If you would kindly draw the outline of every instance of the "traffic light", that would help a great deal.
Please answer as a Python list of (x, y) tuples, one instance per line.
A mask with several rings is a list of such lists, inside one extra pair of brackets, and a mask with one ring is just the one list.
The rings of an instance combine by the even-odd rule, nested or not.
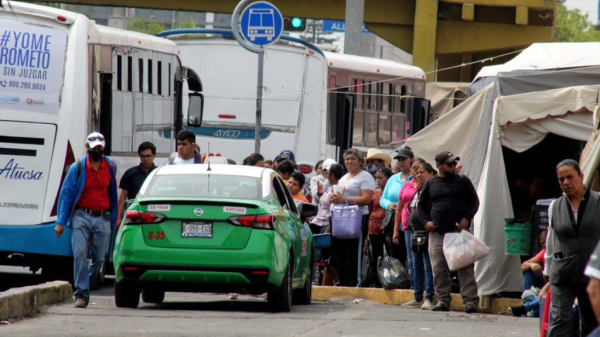
[(306, 19), (295, 17), (284, 17), (283, 20), (284, 25), (283, 29), (284, 31), (303, 32), (306, 30)]

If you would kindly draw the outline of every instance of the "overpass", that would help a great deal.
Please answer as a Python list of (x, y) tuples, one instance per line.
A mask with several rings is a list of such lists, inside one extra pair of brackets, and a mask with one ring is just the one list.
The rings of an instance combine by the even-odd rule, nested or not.
[[(556, 0), (365, 0), (364, 21), (370, 31), (403, 50), (413, 55), (413, 64), (428, 72), (428, 80), (449, 81), (470, 81), (484, 64), (477, 63), (440, 72), (430, 73), (435, 70), (448, 68), (522, 49), (534, 42), (551, 42), (553, 38), (553, 28), (556, 10)], [(61, 3), (121, 7), (130, 7), (202, 12), (232, 13), (238, 0), (75, 0), (61, 0)], [(344, 0), (271, 0), (270, 2), (279, 8), (283, 15), (317, 19), (344, 20), (346, 4)], [(513, 55), (494, 59), (484, 65), (506, 62)]]

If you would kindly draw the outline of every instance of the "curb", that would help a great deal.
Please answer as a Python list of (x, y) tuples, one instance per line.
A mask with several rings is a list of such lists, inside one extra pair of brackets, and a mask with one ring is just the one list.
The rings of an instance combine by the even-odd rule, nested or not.
[(0, 292), (0, 320), (7, 320), (12, 318), (29, 316), (37, 312), (41, 306), (58, 303), (72, 298), (73, 295), (72, 288), (69, 282), (59, 281), (55, 281), (34, 286), (30, 286), (17, 288), (12, 288), (4, 292)]
[[(340, 299), (361, 299), (382, 304), (399, 305), (413, 300), (414, 296), (414, 291), (400, 289), (388, 290), (377, 288), (362, 288), (340, 287), (335, 287), (313, 286), (312, 291), (312, 300), (319, 301), (328, 301), (335, 298)], [(522, 299), (502, 298), (491, 298), (488, 296), (481, 296), (480, 303), (484, 302), (483, 299), (489, 300), (489, 306), (483, 308), (479, 307), (477, 312), (482, 313), (509, 315), (508, 307), (513, 306), (519, 306), (523, 304)], [(451, 311), (459, 311), (464, 312), (464, 306), (462, 301), (462, 297), (458, 294), (452, 294)], [(434, 305), (437, 300), (437, 294), (434, 297)]]

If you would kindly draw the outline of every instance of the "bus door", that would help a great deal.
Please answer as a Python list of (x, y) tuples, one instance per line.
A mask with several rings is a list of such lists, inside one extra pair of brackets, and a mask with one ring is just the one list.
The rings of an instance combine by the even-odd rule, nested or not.
[(344, 151), (352, 147), (352, 142), (353, 118), (354, 113), (353, 108), (353, 96), (347, 92), (332, 92), (329, 95), (328, 143), (335, 145), (336, 151), (335, 157), (339, 164), (344, 162), (343, 155)]
[(413, 97), (407, 98), (407, 117), (409, 124), (407, 132), (411, 136), (415, 134), (419, 131), (426, 127), (429, 123), (430, 115), (430, 110), (431, 102), (426, 99)]

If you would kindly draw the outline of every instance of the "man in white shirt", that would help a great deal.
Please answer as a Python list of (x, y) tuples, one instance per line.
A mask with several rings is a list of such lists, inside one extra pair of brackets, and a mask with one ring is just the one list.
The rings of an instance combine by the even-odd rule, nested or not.
[(177, 157), (172, 154), (168, 162), (169, 165), (173, 164), (177, 165), (182, 164), (201, 164), (203, 161), (200, 153), (195, 150), (195, 141), (196, 137), (194, 133), (190, 131), (186, 130), (181, 130), (177, 135)]

